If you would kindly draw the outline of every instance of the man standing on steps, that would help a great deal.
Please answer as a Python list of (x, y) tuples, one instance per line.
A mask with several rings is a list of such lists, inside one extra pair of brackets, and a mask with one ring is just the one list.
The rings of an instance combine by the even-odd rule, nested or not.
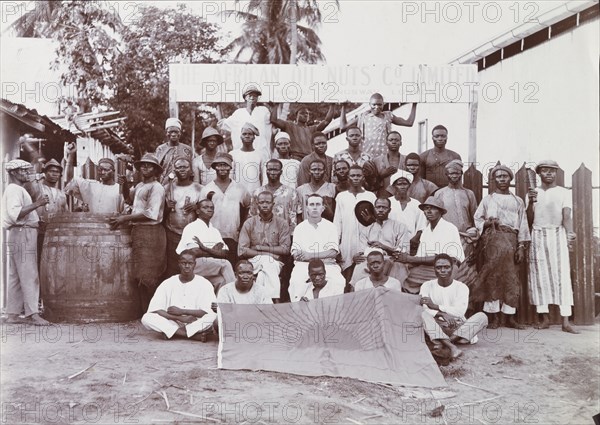
[(536, 167), (536, 172), (541, 178), (541, 186), (529, 190), (527, 213), (528, 217), (532, 223), (532, 236), (529, 271), (529, 287), (531, 304), (536, 305), (537, 313), (541, 315), (543, 321), (538, 325), (539, 329), (549, 329), (549, 304), (559, 305), (563, 321), (562, 330), (568, 333), (579, 334), (569, 323), (569, 317), (572, 313), (573, 298), (569, 262), (569, 247), (576, 240), (576, 235), (573, 231), (573, 223), (571, 214), (572, 206), (572, 198), (571, 191), (557, 185), (556, 179), (558, 163), (552, 160), (543, 160)]

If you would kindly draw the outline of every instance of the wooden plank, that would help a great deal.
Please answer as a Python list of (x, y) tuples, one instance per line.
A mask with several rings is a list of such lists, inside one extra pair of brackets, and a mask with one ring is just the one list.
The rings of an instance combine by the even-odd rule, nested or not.
[(572, 192), (573, 200), (573, 218), (574, 230), (577, 236), (574, 246), (574, 263), (570, 266), (575, 268), (573, 285), (574, 299), (574, 323), (578, 325), (590, 325), (594, 323), (595, 309), (595, 296), (593, 276), (593, 218), (592, 195), (592, 172), (582, 163), (578, 170), (573, 174), (572, 181), (573, 188)]
[(475, 163), (472, 163), (463, 176), (463, 183), (464, 187), (469, 189), (473, 191), (475, 195), (477, 203), (478, 204), (481, 202), (483, 190), (483, 176), (481, 172), (475, 167)]
[[(488, 170), (488, 194), (495, 192), (496, 188), (496, 184), (491, 172), (494, 167), (493, 167)], [(496, 164), (496, 165), (500, 165), (500, 161), (499, 160)]]

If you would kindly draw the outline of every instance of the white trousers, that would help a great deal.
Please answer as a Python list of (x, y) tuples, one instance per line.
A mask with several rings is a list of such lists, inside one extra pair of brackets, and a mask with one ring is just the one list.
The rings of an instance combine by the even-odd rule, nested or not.
[(253, 264), (256, 276), (256, 284), (265, 288), (266, 292), (270, 298), (280, 298), (281, 294), (281, 285), (279, 275), (282, 265), (282, 263), (269, 255), (259, 255), (249, 259), (249, 261)]
[[(141, 322), (147, 329), (164, 333), (168, 338), (172, 337), (180, 326), (177, 322), (165, 318), (156, 313), (147, 313), (142, 316)], [(188, 338), (203, 330), (207, 329), (212, 325), (218, 315), (211, 311), (195, 321), (185, 326), (186, 332)]]
[(516, 314), (516, 308), (503, 303), (500, 309), (500, 300), (495, 300), (493, 301), (488, 301), (484, 302), (483, 311), (489, 313), (497, 313), (501, 311), (507, 315), (512, 315)]
[[(487, 326), (488, 322), (487, 316), (484, 313), (480, 312), (473, 315), (460, 326), (452, 335), (457, 336), (466, 340), (473, 344), (477, 341), (476, 336), (483, 328)], [(436, 319), (427, 311), (423, 311), (422, 316), (424, 330), (433, 342), (433, 340), (449, 339), (449, 337), (444, 331)]]
[[(570, 317), (572, 314), (572, 309), (571, 305), (561, 305), (559, 306), (560, 310), (560, 315), (563, 317)], [(547, 304), (545, 305), (537, 305), (536, 308), (537, 313), (549, 313), (549, 305)]]

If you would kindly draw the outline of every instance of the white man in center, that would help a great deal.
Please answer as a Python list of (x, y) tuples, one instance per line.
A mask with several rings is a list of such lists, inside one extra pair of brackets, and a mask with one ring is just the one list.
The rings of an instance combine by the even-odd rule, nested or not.
[(306, 293), (306, 287), (310, 284), (308, 266), (310, 260), (319, 259), (324, 263), (327, 276), (328, 285), (341, 288), (341, 294), (345, 285), (345, 280), (341, 273), (341, 269), (336, 263), (336, 258), (339, 253), (338, 232), (335, 225), (321, 216), (325, 209), (322, 195), (313, 194), (306, 197), (305, 212), (305, 220), (298, 224), (294, 231), (291, 253), (294, 259), (294, 267), (290, 279), (289, 294), (291, 300), (297, 299), (299, 294)]

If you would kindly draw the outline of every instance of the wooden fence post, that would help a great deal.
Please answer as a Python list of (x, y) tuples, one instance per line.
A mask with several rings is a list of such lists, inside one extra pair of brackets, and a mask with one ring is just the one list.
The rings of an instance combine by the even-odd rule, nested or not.
[(86, 179), (91, 179), (96, 180), (97, 178), (96, 166), (92, 160), (88, 157), (85, 163), (82, 168), (82, 177)]
[[(496, 185), (495, 180), (492, 174), (492, 172), (493, 168), (490, 168), (488, 172), (488, 194), (494, 193), (496, 188)], [(497, 161), (496, 165), (500, 165), (501, 164), (500, 161)]]
[(474, 192), (475, 197), (478, 205), (480, 204), (482, 198), (483, 188), (483, 176), (481, 172), (475, 167), (475, 163), (472, 163), (463, 176), (463, 183), (464, 187), (469, 189)]
[(594, 323), (595, 309), (595, 295), (593, 275), (593, 262), (594, 258), (593, 235), (592, 179), (592, 172), (582, 163), (578, 170), (572, 175), (573, 218), (574, 230), (577, 235), (573, 252), (574, 263), (570, 265), (573, 269), (574, 315), (574, 323), (578, 325), (590, 325)]

